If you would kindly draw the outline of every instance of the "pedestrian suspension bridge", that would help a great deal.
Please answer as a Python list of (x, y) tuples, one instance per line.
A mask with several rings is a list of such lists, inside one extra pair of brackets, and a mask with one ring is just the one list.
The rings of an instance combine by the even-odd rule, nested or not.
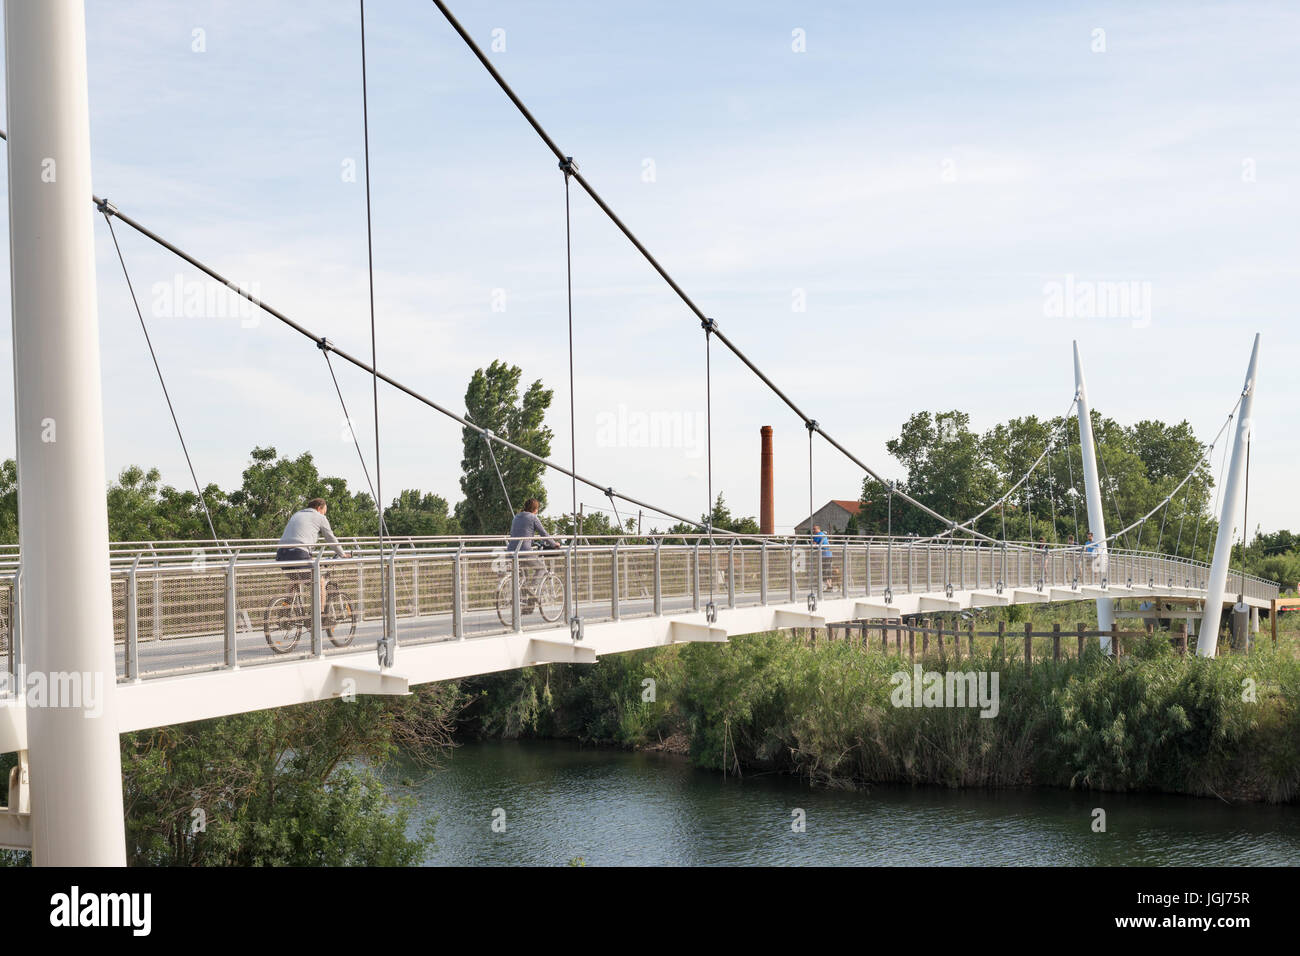
[[(0, 551), (0, 632), (7, 679), (0, 700), (0, 751), (20, 754), (0, 821), (0, 845), (31, 848), (37, 864), (120, 865), (125, 861), (119, 733), (234, 713), (363, 694), (404, 694), (417, 684), (548, 663), (593, 663), (602, 655), (769, 631), (1032, 603), (1095, 600), (1101, 632), (1112, 629), (1117, 599), (1192, 602), (1203, 609), (1197, 653), (1215, 656), (1223, 606), (1268, 607), (1279, 587), (1230, 569), (1231, 550), (1245, 521), (1245, 478), (1259, 349), (1257, 336), (1243, 387), (1222, 383), (1228, 414), (1198, 463), (1154, 509), (1107, 536), (1105, 494), (1122, 525), (1114, 490), (1094, 445), (1090, 405), (1077, 346), (1068, 422), (1077, 420), (1077, 435), (1054, 435), (1026, 473), (976, 516), (947, 516), (887, 481), (800, 407), (699, 307), (584, 178), (441, 0), (434, 5), (551, 153), (563, 185), (569, 306), (571, 449), (576, 445), (573, 288), (569, 210), (574, 183), (602, 210), (674, 292), (702, 330), (700, 371), (707, 400), (708, 474), (700, 499), (708, 512), (714, 503), (711, 383), (715, 344), (739, 361), (799, 419), (809, 435), (809, 502), (814, 499), (816, 446), (844, 456), (887, 490), (890, 525), (885, 536), (810, 538), (728, 534), (579, 472), (574, 450), (566, 464), (542, 458), (380, 370), (371, 280), (368, 362), (229, 281), (203, 259), (150, 229), (91, 188), (83, 0), (5, 2), (10, 208), (20, 547)], [(187, 461), (190, 454), (139, 304), (116, 223), (164, 249), (297, 332), (321, 353), (349, 424), (334, 358), (370, 375), (375, 409), (373, 458), (355, 446), (375, 503), (383, 502), (378, 397), (381, 383), (478, 436), (489, 450), (531, 457), (570, 481), (576, 527), (579, 486), (696, 529), (688, 533), (569, 538), (559, 550), (535, 553), (543, 568), (536, 590), (520, 583), (529, 555), (508, 552), (501, 538), (400, 538), (389, 535), (377, 511), (375, 537), (344, 542), (349, 558), (314, 557), (309, 588), (293, 593), (270, 541), (225, 540), (196, 541), (108, 543), (94, 255), (94, 220), (101, 219), (119, 261)], [(1016, 501), (1031, 477), (1062, 447), (1067, 451), (1070, 508), (1096, 544), (1063, 544), (1054, 510), (1049, 541), (1013, 541), (980, 531), (980, 520)], [(1169, 515), (1216, 446), (1223, 451), (1215, 540)], [(940, 531), (928, 537), (892, 535), (892, 515), (901, 508), (920, 509)], [(360, 49), (368, 236), (370, 198), (364, 0), (360, 0)], [(57, 180), (39, 178), (50, 156), (59, 162)], [(1155, 548), (1143, 549), (1143, 531), (1159, 526)], [(32, 679), (60, 692), (33, 698)], [(203, 489), (189, 464), (204, 512)]]

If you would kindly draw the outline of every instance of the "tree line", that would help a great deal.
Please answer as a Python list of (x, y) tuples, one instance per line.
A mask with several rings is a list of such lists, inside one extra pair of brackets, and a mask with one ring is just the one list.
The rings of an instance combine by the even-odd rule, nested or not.
[[(1087, 512), (1077, 418), (1022, 416), (978, 434), (970, 427), (970, 415), (955, 410), (935, 413), (924, 411), (912, 415), (886, 447), (906, 471), (895, 486), (934, 510), (964, 522), (1003, 496), (1031, 467), (1046, 447), (1050, 449), (1028, 480), (1007, 500), (975, 523), (975, 529), (992, 537), (1065, 543), (1071, 535), (1079, 542), (1087, 535)], [(1173, 425), (1150, 419), (1126, 426), (1092, 412), (1107, 531), (1112, 534), (1143, 517), (1168, 497), (1190, 471), (1193, 475), (1164, 508), (1120, 539), (1119, 546), (1204, 557), (1217, 529), (1212, 500), (1214, 481), (1200, 442), (1186, 421)], [(890, 522), (888, 490), (879, 482), (868, 477), (861, 488), (861, 508), (851, 530), (882, 535), (890, 525), (895, 534), (933, 535), (944, 530), (944, 524), (895, 498)]]

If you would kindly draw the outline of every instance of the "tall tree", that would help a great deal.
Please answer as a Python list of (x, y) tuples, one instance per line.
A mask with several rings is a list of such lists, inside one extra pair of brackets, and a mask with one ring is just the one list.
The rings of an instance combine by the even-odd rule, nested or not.
[(250, 538), (278, 537), (290, 515), (314, 497), (325, 498), (329, 507), (328, 517), (335, 533), (341, 536), (374, 535), (378, 530), (378, 520), (373, 499), (366, 493), (350, 494), (345, 479), (320, 476), (311, 453), (304, 453), (296, 458), (278, 457), (275, 447), (257, 447), (251, 452), (252, 463), (244, 470), (242, 487), (229, 496), (230, 510), (223, 515), (223, 525), (217, 529), (224, 536)]
[[(1010, 539), (1044, 538), (1056, 543), (1077, 532), (1080, 539), (1086, 534), (1087, 521), (1077, 423), (1074, 418), (1043, 421), (1033, 416), (1013, 419), (978, 435), (970, 430), (968, 415), (955, 412), (913, 414), (887, 447), (908, 471), (899, 487), (937, 511), (963, 522), (1006, 494), (1048, 447), (1052, 448), (1031, 476), (1008, 498), (1005, 509), (1006, 536)], [(1195, 465), (1194, 475), (1163, 510), (1125, 536), (1120, 545), (1191, 555), (1199, 519), (1202, 545), (1214, 534), (1215, 524), (1209, 509), (1211, 470), (1201, 458), (1201, 446), (1187, 422), (1172, 425), (1146, 420), (1128, 428), (1092, 412), (1107, 529), (1111, 535), (1159, 506)], [(858, 528), (870, 534), (884, 534), (887, 496), (877, 481), (864, 479)], [(930, 534), (942, 530), (942, 524), (895, 500), (892, 525), (895, 534)], [(1003, 509), (996, 509), (977, 523), (977, 530), (997, 538), (1003, 534)]]
[(385, 520), (389, 534), (423, 536), (456, 534), (459, 530), (458, 522), (450, 515), (448, 501), (440, 495), (411, 489), (402, 491), (389, 507), (385, 509)]
[[(455, 515), (464, 533), (473, 535), (506, 533), (509, 529), (512, 509), (518, 512), (528, 497), (537, 498), (545, 507), (546, 495), (542, 480), (545, 465), (494, 443), (495, 467), (485, 438), (472, 428), (464, 428), (461, 490), (466, 498), (456, 506)], [(465, 401), (468, 420), (539, 456), (549, 458), (553, 433), (544, 423), (545, 414), (552, 400), (553, 390), (543, 388), (540, 380), (533, 382), (520, 398), (519, 392), (522, 370), (518, 367), (495, 360), (487, 369), (476, 370), (467, 387)], [(502, 491), (502, 480), (509, 493), (510, 507)]]
[[(712, 524), (715, 531), (733, 532), (739, 534), (751, 534), (756, 535), (760, 533), (760, 525), (753, 516), (734, 516), (725, 502), (723, 494), (719, 491), (712, 509)], [(681, 522), (679, 522), (669, 527), (667, 534), (696, 534), (703, 533), (703, 529)], [(702, 525), (709, 519), (709, 515), (701, 514), (700, 521)]]

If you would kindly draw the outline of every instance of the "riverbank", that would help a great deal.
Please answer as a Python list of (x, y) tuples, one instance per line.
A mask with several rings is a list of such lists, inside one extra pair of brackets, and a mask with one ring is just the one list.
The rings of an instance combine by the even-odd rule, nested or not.
[[(1178, 657), (1164, 636), (1136, 642), (1117, 663), (1089, 648), (1082, 658), (1036, 661), (1032, 668), (988, 645), (957, 661), (932, 654), (923, 660), (921, 688), (910, 660), (849, 640), (804, 642), (784, 632), (736, 638), (726, 645), (690, 645), (607, 657), (589, 668), (551, 665), (464, 682), (470, 702), (460, 728), (470, 736), (551, 738), (688, 753), (695, 766), (738, 775), (781, 772), (830, 788), (930, 784), (951, 788), (1049, 787), (1114, 792), (1153, 792), (1211, 797), (1230, 802), (1292, 803), (1300, 795), (1300, 666), (1286, 642), (1277, 651), (1261, 643), (1255, 655), (1208, 660)], [(996, 705), (953, 706), (952, 691), (923, 675), (950, 671), (975, 675), (967, 687), (996, 693)]]

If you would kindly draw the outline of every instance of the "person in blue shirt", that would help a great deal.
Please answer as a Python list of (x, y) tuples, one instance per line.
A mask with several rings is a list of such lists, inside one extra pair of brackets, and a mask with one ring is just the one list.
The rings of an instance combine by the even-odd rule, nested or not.
[(1090, 567), (1092, 571), (1096, 572), (1100, 570), (1100, 553), (1098, 545), (1095, 540), (1092, 532), (1088, 532), (1083, 548), (1084, 555), (1091, 560)]
[(815, 545), (821, 545), (821, 561), (824, 587), (830, 589), (834, 587), (835, 581), (835, 569), (833, 563), (833, 555), (828, 536), (821, 529), (819, 525), (814, 525), (812, 539)]

